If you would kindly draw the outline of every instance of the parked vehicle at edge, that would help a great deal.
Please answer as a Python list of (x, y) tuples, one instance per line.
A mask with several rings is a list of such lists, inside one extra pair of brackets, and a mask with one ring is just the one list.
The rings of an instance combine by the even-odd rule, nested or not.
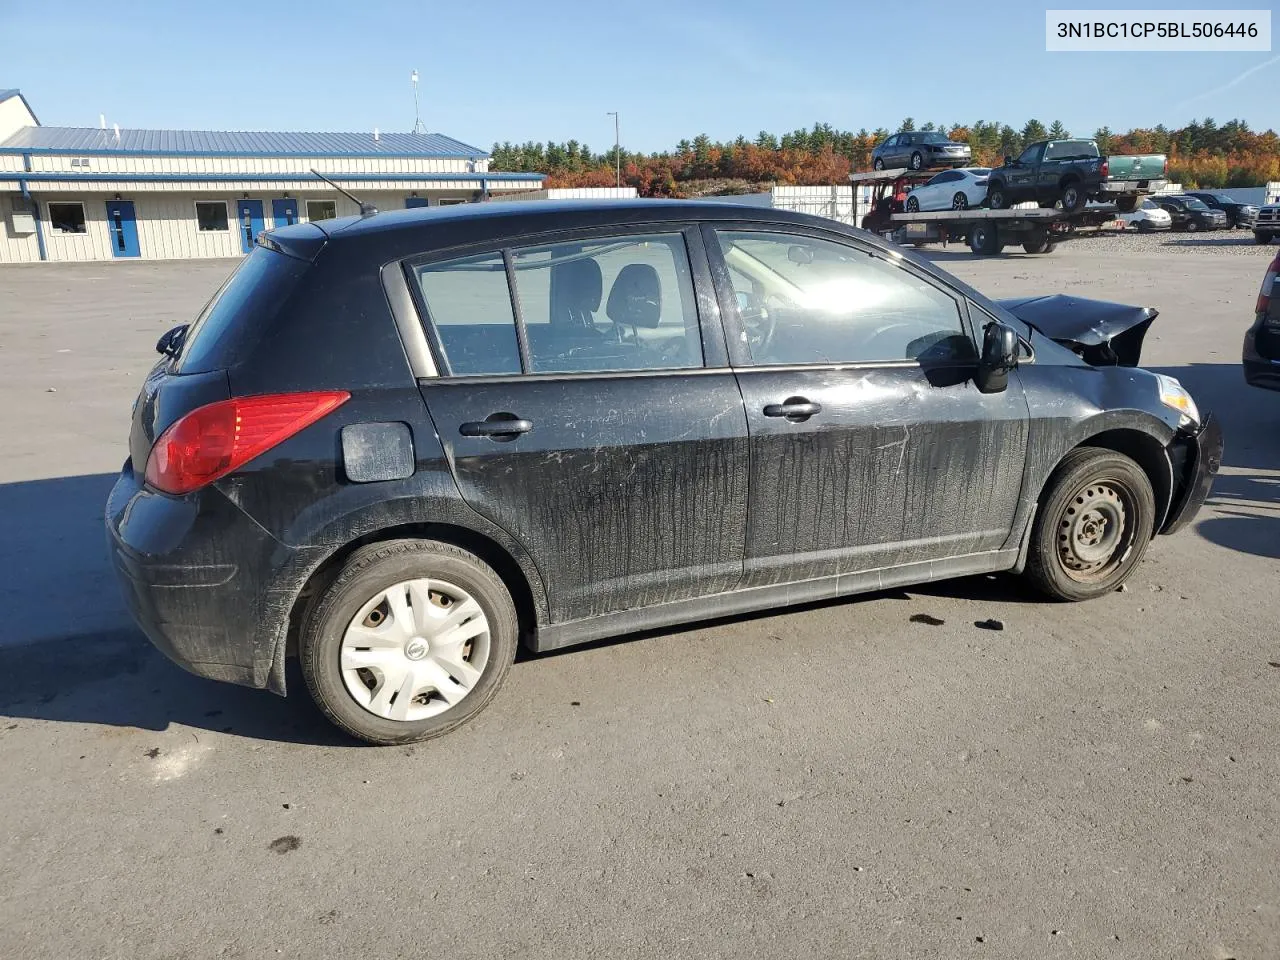
[(1091, 140), (1048, 140), (1030, 144), (1017, 159), (1006, 156), (1001, 167), (993, 168), (989, 174), (988, 199), (991, 209), (1006, 209), (1017, 203), (1035, 201), (1046, 208), (1060, 204), (1065, 212), (1079, 212), (1090, 199), (1114, 203), (1120, 213), (1133, 212), (1144, 194), (1162, 185), (1167, 167), (1166, 156), (1157, 154), (1101, 156), (1096, 143)]
[(1242, 364), (1246, 381), (1249, 385), (1272, 390), (1280, 390), (1280, 286), (1277, 282), (1277, 277), (1280, 273), (1280, 253), (1267, 267), (1255, 307), (1255, 321), (1245, 335), (1242, 356)]
[(1058, 296), (995, 302), (923, 259), (833, 220), (728, 203), (583, 201), (414, 209), (288, 226), (267, 234), (192, 324), (167, 332), (134, 407), (128, 457), (105, 508), (110, 547), (132, 615), (159, 649), (195, 674), (285, 694), (285, 655), (296, 648), (306, 686), (323, 713), (351, 735), (382, 744), (437, 737), (477, 714), (498, 691), (522, 639), (535, 653), (617, 634), (959, 575), (1014, 570), (1052, 599), (1081, 600), (1109, 595), (1133, 573), (1153, 535), (1183, 528), (1203, 504), (1221, 455), (1221, 430), (1175, 379), (1136, 368), (1155, 310)]
[(1260, 244), (1269, 244), (1274, 237), (1280, 236), (1280, 203), (1268, 203), (1260, 207), (1254, 224), (1253, 230), (1256, 241)]
[(1258, 205), (1235, 200), (1228, 195), (1221, 192), (1192, 190), (1186, 191), (1183, 195), (1197, 199), (1210, 208), (1220, 210), (1226, 215), (1228, 227), (1233, 228), (1253, 229), (1259, 210)]
[(1143, 232), (1153, 232), (1170, 230), (1172, 226), (1172, 218), (1169, 213), (1147, 197), (1134, 212), (1119, 214), (1119, 219), (1125, 222), (1127, 229), (1133, 229)]
[(968, 167), (940, 172), (927, 182), (911, 190), (905, 201), (905, 212), (923, 212), (952, 209), (963, 210), (982, 206), (986, 202), (988, 168), (978, 167)]
[(1170, 215), (1174, 230), (1192, 232), (1203, 230), (1211, 230), (1226, 229), (1228, 224), (1225, 212), (1210, 208), (1196, 198), (1182, 195), (1163, 195), (1153, 198), (1154, 202)]
[(950, 140), (943, 132), (912, 132), (908, 131), (892, 135), (872, 150), (872, 165), (875, 170), (902, 168), (917, 170), (943, 166), (952, 167), (966, 166), (972, 161), (970, 145)]

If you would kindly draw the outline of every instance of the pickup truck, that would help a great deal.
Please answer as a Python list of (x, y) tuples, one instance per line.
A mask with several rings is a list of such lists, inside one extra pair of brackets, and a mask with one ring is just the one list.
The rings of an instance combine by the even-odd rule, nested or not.
[(1049, 140), (1030, 144), (1016, 160), (1006, 155), (1003, 166), (992, 169), (988, 177), (988, 204), (993, 209), (1004, 209), (1020, 202), (1035, 201), (1042, 207), (1053, 207), (1059, 203), (1066, 213), (1078, 212), (1091, 199), (1114, 200), (1119, 213), (1128, 213), (1136, 210), (1142, 196), (1163, 186), (1168, 162), (1164, 155), (1122, 155), (1102, 157), (1094, 140)]

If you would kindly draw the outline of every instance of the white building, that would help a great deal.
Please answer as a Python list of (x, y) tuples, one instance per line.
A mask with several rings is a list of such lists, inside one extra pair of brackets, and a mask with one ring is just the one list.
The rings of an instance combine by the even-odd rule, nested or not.
[(292, 223), (358, 213), (359, 207), (317, 176), (316, 171), (380, 210), (475, 201), (542, 187), (543, 174), (490, 172), (488, 153), (440, 134), (233, 132), (42, 127), (19, 90), (4, 90), (0, 100), (0, 262), (235, 257), (251, 250), (258, 231)]

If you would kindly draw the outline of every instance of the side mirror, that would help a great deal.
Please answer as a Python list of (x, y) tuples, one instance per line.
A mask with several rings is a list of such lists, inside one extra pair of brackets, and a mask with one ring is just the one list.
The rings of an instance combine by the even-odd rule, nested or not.
[(172, 328), (159, 338), (156, 344), (156, 351), (162, 355), (176, 358), (182, 346), (189, 328), (189, 324), (182, 324)]
[(1003, 159), (1003, 164), (1006, 166), (1010, 166), (1014, 165), (1014, 160), (1011, 155), (1005, 155)]
[(982, 351), (975, 379), (980, 392), (987, 393), (1003, 392), (1007, 387), (1009, 372), (1016, 367), (1019, 345), (1017, 333), (1011, 328), (998, 322), (992, 322), (985, 328)]

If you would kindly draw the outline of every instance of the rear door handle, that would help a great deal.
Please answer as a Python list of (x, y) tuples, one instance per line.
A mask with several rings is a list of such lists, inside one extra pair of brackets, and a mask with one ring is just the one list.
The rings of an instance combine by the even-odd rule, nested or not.
[(782, 403), (768, 404), (763, 409), (764, 415), (768, 417), (781, 417), (796, 420), (803, 420), (821, 412), (821, 404), (814, 402), (810, 402), (803, 398), (789, 398)]
[(489, 437), (495, 439), (513, 439), (517, 436), (532, 431), (533, 425), (531, 421), (518, 418), (510, 414), (495, 414), (483, 421), (463, 422), (458, 429), (461, 435), (471, 437)]

